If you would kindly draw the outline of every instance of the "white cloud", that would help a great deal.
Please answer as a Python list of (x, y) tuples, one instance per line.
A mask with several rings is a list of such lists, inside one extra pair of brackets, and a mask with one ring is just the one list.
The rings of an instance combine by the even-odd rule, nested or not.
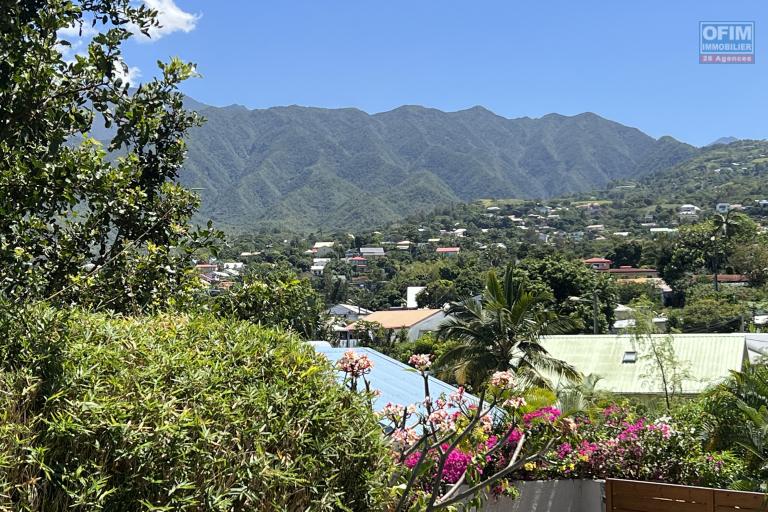
[(68, 27), (63, 28), (58, 31), (57, 34), (59, 38), (69, 39), (72, 38), (89, 37), (94, 35), (98, 32), (88, 21), (81, 24), (74, 24)]
[(132, 66), (128, 67), (124, 62), (119, 61), (112, 76), (116, 79), (121, 79), (123, 83), (127, 83), (131, 86), (137, 85), (137, 81), (141, 76), (141, 70), (136, 66)]
[(195, 14), (184, 11), (175, 4), (174, 0), (143, 0), (148, 7), (158, 12), (157, 20), (161, 26), (150, 29), (151, 40), (142, 34), (139, 34), (139, 39), (144, 41), (155, 40), (177, 31), (181, 31), (187, 33), (195, 29), (200, 16), (199, 14)]

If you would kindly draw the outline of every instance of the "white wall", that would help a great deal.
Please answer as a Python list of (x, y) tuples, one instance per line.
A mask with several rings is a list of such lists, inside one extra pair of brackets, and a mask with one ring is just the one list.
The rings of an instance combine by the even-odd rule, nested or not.
[(549, 481), (522, 481), (515, 484), (520, 490), (520, 495), (517, 499), (507, 498), (494, 499), (489, 498), (483, 510), (489, 512), (604, 512), (604, 482), (589, 480), (553, 480)]
[(439, 326), (445, 319), (445, 314), (442, 312), (438, 312), (430, 317), (412, 326), (408, 331), (408, 338), (411, 342), (417, 340), (423, 332), (432, 331), (436, 331)]

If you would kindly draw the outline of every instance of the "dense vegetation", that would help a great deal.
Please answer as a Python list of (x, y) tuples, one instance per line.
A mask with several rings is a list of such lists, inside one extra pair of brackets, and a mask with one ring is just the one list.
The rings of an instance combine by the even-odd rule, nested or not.
[(303, 510), (375, 510), (383, 497), (388, 461), (377, 422), (365, 397), (350, 393), (336, 384), (331, 367), (295, 336), (241, 322), (219, 320), (209, 316), (163, 315), (130, 319), (77, 312), (65, 313), (43, 308), (17, 310), (4, 305), (0, 324), (5, 342), (0, 351), (0, 508), (10, 510), (241, 510), (246, 509)]

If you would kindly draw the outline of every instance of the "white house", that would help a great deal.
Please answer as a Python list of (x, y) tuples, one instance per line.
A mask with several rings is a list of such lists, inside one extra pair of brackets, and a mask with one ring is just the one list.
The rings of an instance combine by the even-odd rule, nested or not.
[(353, 322), (364, 316), (370, 315), (373, 312), (369, 310), (356, 305), (346, 304), (342, 304), (340, 303), (330, 307), (327, 311), (329, 315), (341, 319), (351, 322)]
[(684, 204), (679, 207), (679, 215), (698, 215), (702, 209), (692, 204)]
[(362, 257), (369, 258), (385, 257), (385, 252), (384, 248), (380, 247), (363, 247), (359, 249)]

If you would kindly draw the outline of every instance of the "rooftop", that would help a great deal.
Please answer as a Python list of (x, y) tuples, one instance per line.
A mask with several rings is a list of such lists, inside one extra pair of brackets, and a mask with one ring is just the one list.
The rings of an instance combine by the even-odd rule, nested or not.
[[(552, 356), (568, 362), (584, 375), (593, 374), (603, 378), (597, 383), (597, 389), (626, 394), (659, 394), (663, 392), (654, 375), (653, 365), (645, 356), (647, 350), (630, 335), (561, 335), (542, 338), (542, 344)], [(728, 377), (731, 371), (741, 369), (747, 357), (745, 334), (730, 334), (674, 334), (672, 342), (676, 357), (682, 361), (691, 378), (683, 381), (682, 392), (686, 394), (700, 393), (710, 386)], [(654, 340), (661, 340), (668, 335), (652, 335)], [(626, 361), (634, 354), (635, 362)]]
[(412, 309), (408, 310), (397, 310), (377, 311), (360, 319), (369, 322), (376, 322), (380, 324), (386, 329), (393, 329), (408, 328), (439, 313), (442, 313), (442, 310), (436, 309)]

